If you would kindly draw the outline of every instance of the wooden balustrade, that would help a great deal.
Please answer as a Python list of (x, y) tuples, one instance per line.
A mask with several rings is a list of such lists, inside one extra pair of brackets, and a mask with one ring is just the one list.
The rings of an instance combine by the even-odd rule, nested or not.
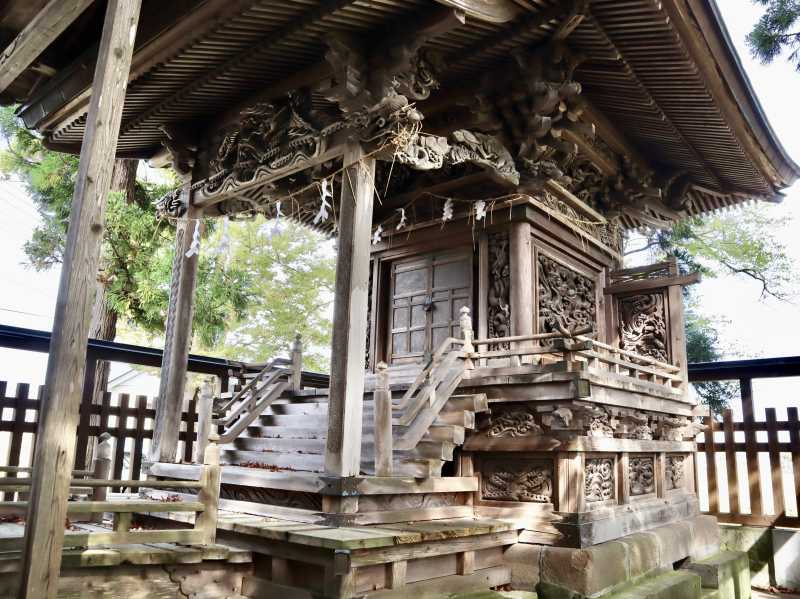
[[(725, 409), (720, 420), (718, 416), (705, 417), (704, 424), (708, 427), (698, 443), (697, 487), (706, 512), (714, 515), (722, 522), (758, 526), (779, 526), (800, 528), (800, 422), (797, 405), (786, 408), (786, 419), (778, 420), (776, 407), (764, 407), (764, 420), (756, 419), (752, 381), (757, 378), (799, 376), (800, 372), (800, 358), (783, 358), (720, 363), (717, 369), (714, 364), (703, 364), (694, 369), (692, 364), (689, 369), (690, 381), (725, 380), (740, 374), (741, 420), (734, 420), (734, 411)], [(772, 498), (772, 509), (769, 509), (768, 497)], [(773, 398), (764, 398), (766, 404)]]
[[(111, 514), (112, 526), (108, 531), (66, 531), (65, 546), (91, 547), (105, 545), (172, 542), (186, 544), (214, 544), (216, 536), (216, 524), (220, 482), (219, 448), (214, 435), (206, 447), (199, 481), (173, 480), (123, 480), (110, 478), (112, 438), (108, 436), (99, 443), (93, 470), (73, 472), (73, 476), (90, 475), (98, 478), (74, 478), (70, 481), (71, 491), (87, 498), (68, 501), (67, 512), (72, 519), (87, 519), (101, 524), (104, 514)], [(196, 513), (194, 528), (186, 529), (148, 527), (132, 530), (134, 514), (160, 515), (172, 512)], [(114, 487), (148, 490), (182, 491), (197, 492), (197, 499), (164, 500), (150, 499), (145, 496), (134, 498), (117, 495), (108, 496), (108, 490)], [(0, 491), (24, 493), (30, 488), (32, 478), (0, 478)], [(23, 518), (27, 515), (28, 501), (21, 500), (0, 502), (0, 516), (14, 515)], [(23, 541), (22, 537), (0, 539), (0, 551), (19, 550)], [(0, 467), (0, 472), (17, 474), (24, 473), (30, 474), (30, 468), (12, 467)]]

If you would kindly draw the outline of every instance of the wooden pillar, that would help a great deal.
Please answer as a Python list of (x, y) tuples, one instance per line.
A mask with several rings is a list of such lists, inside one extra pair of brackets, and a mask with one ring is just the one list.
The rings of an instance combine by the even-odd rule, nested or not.
[[(510, 287), (511, 335), (530, 335), (534, 333), (533, 314), (533, 302), (532, 239), (530, 226), (529, 222), (512, 222), (509, 238)], [(532, 342), (521, 342), (517, 345), (522, 348), (531, 346)]]
[(200, 215), (198, 210), (191, 205), (190, 185), (192, 181), (186, 180), (183, 192), (189, 204), (185, 217), (180, 220), (176, 228), (175, 251), (172, 269), (172, 276), (159, 390), (150, 456), (151, 462), (175, 462), (178, 457), (177, 453), (189, 353), (192, 336), (192, 324), (198, 263), (198, 255), (186, 256), (192, 242), (194, 231)]
[(94, 75), (94, 81), (72, 204), (54, 320), (46, 378), (46, 389), (39, 421), (20, 575), (19, 597), (23, 599), (51, 599), (56, 596), (71, 476), (74, 464), (76, 432), (86, 361), (87, 342), (103, 232), (104, 212), (110, 184), (141, 0), (109, 0)]
[(388, 365), (384, 362), (378, 362), (376, 369), (376, 383), (373, 397), (374, 423), (374, 457), (375, 475), (384, 477), (392, 475), (393, 455), (392, 418), (392, 398), (389, 383)]
[(362, 424), (362, 407), (364, 391), (364, 350), (366, 338), (369, 274), (369, 257), (373, 204), (375, 162), (374, 158), (364, 158), (364, 150), (360, 143), (351, 141), (346, 144), (343, 163), (350, 166), (344, 171), (340, 209), (332, 342), (328, 432), (325, 457), (325, 470), (327, 474), (337, 476), (354, 476), (359, 474), (360, 468)]

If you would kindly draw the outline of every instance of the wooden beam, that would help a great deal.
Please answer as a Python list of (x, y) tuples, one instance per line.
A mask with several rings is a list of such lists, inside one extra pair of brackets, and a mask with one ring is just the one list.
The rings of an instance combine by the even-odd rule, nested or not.
[[(512, 335), (518, 336), (525, 335), (530, 335), (534, 333), (533, 313), (533, 262), (531, 225), (527, 222), (515, 222), (511, 224), (509, 240), (510, 274), (511, 279), (510, 292)], [(522, 342), (519, 346), (528, 347), (530, 342)]]
[(345, 147), (343, 164), (351, 165), (344, 171), (340, 209), (332, 342), (328, 432), (325, 456), (325, 473), (336, 476), (355, 476), (359, 474), (361, 457), (362, 408), (364, 396), (364, 349), (366, 340), (368, 288), (369, 282), (369, 255), (374, 193), (375, 158), (366, 158), (362, 144), (350, 140)]
[(680, 276), (662, 277), (650, 279), (626, 281), (608, 286), (603, 290), (604, 294), (611, 295), (630, 292), (643, 291), (651, 289), (664, 288), (672, 286), (684, 286), (698, 283), (702, 280), (700, 273), (692, 273), (692, 274)]
[(5, 49), (0, 57), (0, 93), (9, 87), (42, 53), (52, 42), (72, 24), (94, 0), (51, 0), (26, 26)]
[(31, 494), (21, 566), (19, 598), (24, 599), (51, 599), (56, 596), (71, 474), (74, 463), (76, 429), (78, 422), (92, 305), (92, 294), (96, 277), (103, 234), (104, 207), (111, 182), (111, 176), (141, 0), (109, 0), (94, 77), (99, 93), (92, 96), (72, 204), (46, 377), (46, 391), (38, 426)]
[[(164, 351), (162, 360), (159, 393), (157, 402), (150, 456), (152, 462), (177, 462), (177, 452), (189, 354), (192, 336), (192, 324), (198, 263), (198, 255), (185, 256), (191, 245), (195, 227), (201, 211), (190, 203), (185, 217), (180, 220), (176, 229), (175, 250), (172, 268), (172, 278), (166, 327)], [(191, 180), (186, 181), (183, 192), (187, 197), (190, 193)]]

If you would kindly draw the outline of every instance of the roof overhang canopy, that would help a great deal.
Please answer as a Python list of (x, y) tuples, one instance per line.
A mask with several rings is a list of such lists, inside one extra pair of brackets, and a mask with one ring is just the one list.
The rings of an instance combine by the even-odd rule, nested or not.
[[(201, 187), (232, 174), (219, 155), (231, 129), (241, 136), (244, 123), (279, 119), (288, 110), (318, 135), (325, 131), (324, 146), (314, 165), (334, 157), (337, 137), (353, 119), (338, 101), (335, 91), (349, 75), (336, 68), (336, 54), (357, 46), (365, 57), (364, 71), (384, 68), (406, 50), (417, 68), (421, 55), (435, 55), (435, 80), (414, 103), (434, 141), (454, 148), (465, 140), (452, 138), (462, 128), (496, 137), (509, 147), (519, 167), (522, 154), (542, 172), (556, 162), (557, 180), (583, 182), (575, 192), (635, 197), (616, 210), (623, 226), (660, 225), (683, 216), (701, 214), (752, 199), (774, 200), (800, 173), (770, 129), (711, 0), (600, 0), (565, 2), (553, 0), (441, 0), (439, 5), (423, 0), (175, 0), (171, 2), (144, 0), (118, 146), (118, 156), (153, 159), (169, 151), (172, 161), (186, 168), (197, 160)], [(104, 2), (97, 0), (47, 46), (0, 96), (4, 102), (22, 102), (19, 112), (27, 126), (38, 130), (52, 149), (78, 153), (83, 134)], [(12, 0), (2, 18), (0, 33), (10, 40), (35, 18), (44, 1)], [(230, 196), (208, 193), (207, 205), (243, 198), (252, 203), (275, 187), (271, 178), (258, 176)], [(473, 191), (480, 172), (461, 173)], [(338, 118), (327, 121), (316, 116), (337, 112)], [(495, 171), (486, 185), (500, 184)], [(591, 164), (589, 175), (580, 163)], [(558, 66), (557, 82), (550, 72)], [(431, 189), (442, 182), (427, 181)]]

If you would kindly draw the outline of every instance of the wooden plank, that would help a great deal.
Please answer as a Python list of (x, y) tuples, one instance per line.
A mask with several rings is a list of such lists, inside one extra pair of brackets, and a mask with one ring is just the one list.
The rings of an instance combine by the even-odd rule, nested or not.
[(343, 162), (347, 167), (344, 171), (340, 209), (335, 291), (327, 443), (325, 457), (325, 473), (336, 476), (356, 476), (360, 473), (361, 451), (362, 407), (364, 396), (364, 371), (363, 354), (366, 341), (366, 322), (369, 276), (369, 251), (373, 206), (375, 167), (375, 158), (366, 158), (360, 142), (348, 141), (345, 147)]
[(92, 4), (93, 0), (73, 0), (66, 2), (62, 0), (51, 0), (26, 26), (5, 49), (0, 57), (0, 92), (6, 90), (43, 52), (52, 43), (79, 17), (88, 6)]
[(103, 234), (104, 210), (109, 188), (130, 63), (140, 7), (140, 0), (109, 0), (107, 7), (94, 79), (97, 91), (91, 100), (74, 192), (49, 352), (45, 395), (38, 429), (31, 496), (20, 574), (20, 599), (53, 599), (56, 595), (71, 474), (74, 462), (76, 434), (86, 361), (87, 341), (95, 282)]
[(193, 457), (193, 447), (196, 441), (195, 424), (197, 417), (197, 408), (198, 394), (196, 391), (192, 398), (188, 403), (187, 411), (183, 414), (182, 418), (185, 422), (185, 430), (184, 453), (183, 460), (186, 462), (191, 462)]
[(664, 277), (654, 279), (650, 279), (627, 281), (610, 285), (603, 290), (604, 294), (611, 295), (662, 288), (673, 286), (685, 286), (695, 284), (701, 282), (701, 276), (698, 272), (687, 275)]
[(794, 484), (795, 504), (798, 511), (800, 514), (800, 426), (800, 419), (798, 416), (798, 410), (797, 406), (787, 407), (787, 418), (789, 423), (794, 425), (789, 432), (790, 443), (792, 447), (791, 453), (792, 459)]
[[(748, 475), (748, 480), (750, 511), (751, 515), (763, 515), (762, 499), (760, 481), (760, 469), (756, 444), (756, 432), (745, 432), (745, 442), (746, 464)], [(743, 422), (750, 424), (755, 423), (752, 389), (752, 380), (744, 377), (740, 381), (740, 393), (742, 406)]]
[(723, 414), (723, 422), (727, 483), (729, 502), (729, 513), (736, 514), (740, 512), (738, 476), (737, 472), (736, 453), (734, 449), (735, 436), (734, 435), (732, 409), (726, 409)]
[(98, 360), (93, 355), (90, 350), (87, 354), (87, 365), (84, 380), (83, 391), (80, 408), (80, 417), (79, 421), (76, 445), (76, 456), (75, 460), (76, 466), (81, 468), (90, 466), (87, 462), (87, 454), (89, 443), (93, 397), (98, 364)]
[(175, 250), (172, 267), (172, 272), (159, 391), (149, 461), (176, 462), (189, 352), (192, 334), (192, 323), (198, 262), (198, 255), (186, 256), (192, 242), (195, 226), (199, 226), (200, 210), (192, 205), (191, 177), (186, 179), (182, 192), (190, 204), (186, 215), (178, 221), (175, 237)]
[(780, 461), (780, 452), (778, 448), (778, 430), (776, 414), (776, 410), (773, 406), (765, 409), (766, 420), (769, 427), (767, 433), (768, 440), (771, 481), (773, 501), (773, 514), (778, 515), (782, 514), (784, 510), (783, 475)]
[(390, 477), (392, 473), (393, 454), (392, 421), (392, 400), (389, 388), (389, 378), (388, 367), (385, 362), (379, 362), (376, 368), (376, 385), (373, 398), (374, 406), (374, 436), (375, 440), (374, 455), (375, 475), (382, 477)]
[(136, 432), (134, 438), (134, 446), (131, 470), (128, 477), (133, 480), (137, 480), (141, 478), (141, 470), (143, 447), (145, 422), (146, 418), (145, 414), (147, 406), (147, 396), (137, 395), (136, 420)]
[[(119, 394), (119, 412), (117, 430), (119, 431), (116, 438), (115, 451), (115, 455), (113, 465), (113, 477), (116, 479), (122, 479), (122, 471), (124, 463), (124, 453), (127, 436), (127, 423), (129, 399), (129, 394)], [(122, 491), (122, 487), (118, 487), (113, 490), (118, 493)]]
[(715, 419), (713, 415), (706, 418), (707, 429), (704, 434), (704, 438), (710, 440), (705, 446), (709, 504), (709, 512), (714, 513), (719, 513), (717, 474), (716, 467), (714, 435), (717, 427)]
[[(529, 222), (513, 222), (511, 226), (509, 238), (510, 278), (510, 303), (512, 326), (511, 335), (517, 336), (534, 335), (533, 313), (534, 309), (533, 300), (533, 286), (532, 239)], [(520, 342), (516, 347), (521, 348), (531, 346), (530, 342)]]
[[(25, 416), (26, 410), (23, 406), (23, 400), (27, 399), (29, 391), (29, 385), (25, 383), (19, 383), (16, 388), (14, 403), (13, 427), (7, 453), (7, 465), (13, 467), (19, 466), (20, 460), (21, 447), (23, 438), (23, 427), (22, 425), (25, 421)], [(13, 499), (14, 491), (4, 493), (3, 500), (6, 501)]]

